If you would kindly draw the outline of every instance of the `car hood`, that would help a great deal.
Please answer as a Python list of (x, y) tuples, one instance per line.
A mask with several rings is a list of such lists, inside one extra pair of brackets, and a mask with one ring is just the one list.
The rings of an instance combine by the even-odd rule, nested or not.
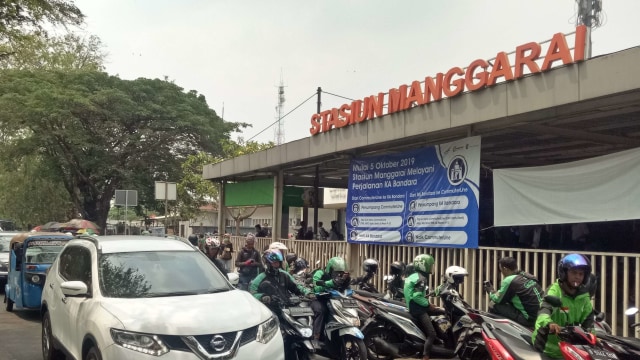
[(269, 319), (272, 315), (271, 311), (247, 292), (239, 289), (221, 293), (187, 296), (149, 298), (129, 299), (107, 298), (101, 306), (118, 319), (127, 330), (147, 333), (177, 335), (196, 335), (216, 333), (221, 333), (246, 329), (259, 324)]

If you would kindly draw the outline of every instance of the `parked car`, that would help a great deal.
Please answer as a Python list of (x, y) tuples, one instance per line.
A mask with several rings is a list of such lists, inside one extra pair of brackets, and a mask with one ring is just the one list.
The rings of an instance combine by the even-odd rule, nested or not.
[(61, 233), (28, 232), (15, 235), (8, 244), (10, 249), (7, 281), (5, 288), (4, 302), (6, 311), (27, 309), (36, 310), (40, 308), (42, 293), (47, 271), (66, 243), (74, 237)]
[(7, 282), (9, 265), (10, 247), (10, 242), (13, 237), (20, 233), (14, 232), (0, 232), (0, 290), (1, 288), (4, 292), (4, 288)]
[(114, 236), (86, 237), (82, 236), (70, 241), (50, 269), (42, 298), (42, 348), (44, 359), (56, 359), (63, 353), (70, 359), (146, 359), (158, 357), (165, 359), (284, 359), (282, 338), (276, 317), (248, 292), (236, 290), (225, 276), (196, 248), (180, 240), (150, 236)]

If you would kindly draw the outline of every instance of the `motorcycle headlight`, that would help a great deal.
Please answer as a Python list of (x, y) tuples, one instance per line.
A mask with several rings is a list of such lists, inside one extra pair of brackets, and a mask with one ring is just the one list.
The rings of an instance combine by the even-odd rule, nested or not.
[(149, 334), (131, 332), (112, 328), (110, 331), (113, 341), (117, 344), (125, 348), (154, 356), (160, 356), (169, 352), (169, 348), (155, 335)]
[(40, 279), (41, 278), (37, 275), (33, 275), (31, 278), (31, 281), (34, 283), (39, 283)]
[(275, 335), (279, 330), (279, 323), (277, 317), (271, 315), (270, 319), (262, 323), (258, 327), (258, 332), (256, 337), (256, 341), (265, 344), (269, 342)]
[(305, 338), (311, 338), (313, 333), (312, 329), (307, 327), (297, 327), (297, 329), (301, 336)]

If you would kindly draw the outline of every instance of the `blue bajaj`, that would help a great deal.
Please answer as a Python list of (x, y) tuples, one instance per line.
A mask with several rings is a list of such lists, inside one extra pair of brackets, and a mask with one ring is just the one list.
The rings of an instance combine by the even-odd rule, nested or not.
[(328, 309), (328, 313), (325, 319), (324, 331), (321, 337), (324, 345), (317, 352), (319, 355), (333, 359), (350, 360), (363, 360), (367, 359), (367, 350), (363, 341), (364, 336), (359, 329), (360, 321), (357, 310), (359, 306), (356, 300), (351, 297), (354, 292), (350, 289), (346, 289), (341, 291), (335, 290), (329, 290), (328, 292), (316, 294), (318, 300), (326, 303)]
[(14, 307), (18, 309), (40, 309), (42, 291), (45, 281), (47, 271), (67, 242), (74, 237), (60, 233), (39, 233), (25, 233), (14, 236), (10, 243), (10, 248), (8, 280), (5, 286), (5, 307), (8, 312), (13, 311)]

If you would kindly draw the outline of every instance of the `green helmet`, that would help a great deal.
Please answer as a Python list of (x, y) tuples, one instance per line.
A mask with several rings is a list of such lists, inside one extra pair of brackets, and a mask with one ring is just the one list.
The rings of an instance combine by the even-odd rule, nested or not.
[(430, 274), (432, 270), (432, 268), (435, 262), (435, 260), (431, 255), (423, 254), (422, 254), (415, 257), (413, 263), (415, 270), (426, 274)]
[(334, 257), (330, 259), (329, 258), (325, 271), (326, 274), (331, 274), (332, 271), (342, 271), (342, 272), (346, 271), (346, 263), (344, 259), (340, 257)]

